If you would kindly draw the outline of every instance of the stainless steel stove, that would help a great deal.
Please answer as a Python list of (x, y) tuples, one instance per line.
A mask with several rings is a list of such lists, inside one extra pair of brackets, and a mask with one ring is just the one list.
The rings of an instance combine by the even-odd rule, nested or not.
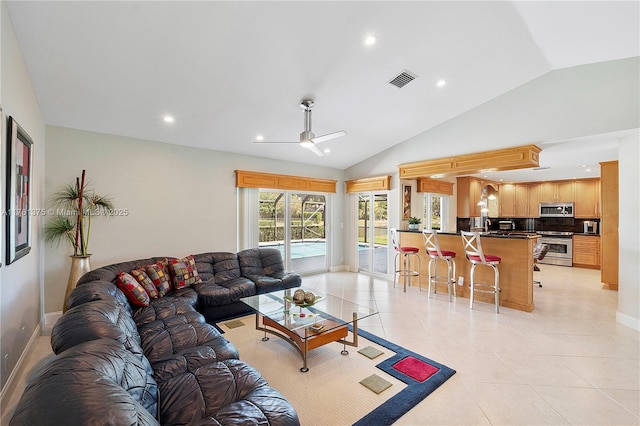
[(549, 250), (544, 258), (538, 263), (566, 266), (572, 266), (572, 240), (573, 232), (559, 231), (536, 231), (541, 237), (538, 242), (540, 243), (549, 245)]

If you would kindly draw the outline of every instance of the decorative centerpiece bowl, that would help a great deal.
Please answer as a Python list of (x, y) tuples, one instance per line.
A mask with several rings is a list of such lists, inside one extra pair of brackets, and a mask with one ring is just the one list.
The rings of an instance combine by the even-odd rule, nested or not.
[(312, 306), (319, 301), (322, 297), (314, 295), (312, 292), (306, 292), (301, 289), (297, 289), (292, 296), (284, 296), (284, 299), (290, 302), (299, 307), (304, 308)]

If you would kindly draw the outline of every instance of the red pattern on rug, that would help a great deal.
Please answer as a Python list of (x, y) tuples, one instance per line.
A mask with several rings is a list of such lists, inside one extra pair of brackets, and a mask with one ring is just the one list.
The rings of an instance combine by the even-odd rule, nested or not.
[(439, 369), (412, 356), (408, 356), (391, 366), (396, 370), (419, 382), (423, 382), (439, 371)]

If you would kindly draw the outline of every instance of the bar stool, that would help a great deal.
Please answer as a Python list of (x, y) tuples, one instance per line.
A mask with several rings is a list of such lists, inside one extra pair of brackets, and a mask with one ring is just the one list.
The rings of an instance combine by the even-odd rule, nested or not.
[[(420, 265), (419, 248), (413, 247), (400, 247), (397, 229), (393, 228), (390, 228), (391, 240), (396, 254), (394, 258), (394, 286), (395, 288), (397, 275), (403, 277), (404, 291), (406, 293), (407, 281), (413, 276), (418, 276), (419, 286), (421, 289), (420, 274)], [(411, 270), (411, 258), (416, 257), (418, 264), (418, 270)], [(402, 255), (402, 260), (400, 266), (398, 263), (398, 257)]]
[[(500, 290), (499, 283), (499, 273), (498, 266), (502, 259), (497, 256), (485, 254), (482, 249), (480, 234), (477, 232), (469, 232), (461, 231), (461, 235), (466, 256), (469, 261), (472, 265), (470, 272), (470, 286), (471, 290), (470, 297), (470, 309), (473, 309), (474, 295), (475, 291), (495, 294), (495, 303), (496, 313), (499, 313), (499, 294)], [(480, 283), (476, 283), (474, 277), (475, 268), (479, 265), (485, 265), (491, 267), (494, 272), (494, 284)], [(481, 289), (477, 289), (478, 285)]]
[[(538, 261), (543, 260), (549, 250), (549, 245), (542, 243), (535, 243), (533, 252), (534, 266), (534, 271), (541, 271), (537, 265)], [(536, 284), (540, 287), (542, 287), (542, 283), (538, 280), (534, 280), (533, 283), (535, 286)]]
[[(431, 287), (432, 281), (434, 286), (434, 293), (437, 293), (437, 283), (438, 279), (446, 278), (443, 276), (437, 276), (437, 266), (439, 258), (447, 263), (447, 274), (446, 279), (448, 289), (449, 301), (452, 302), (452, 292), (454, 297), (456, 297), (455, 279), (456, 275), (456, 264), (455, 260), (456, 252), (444, 250), (440, 249), (437, 233), (435, 230), (431, 230), (423, 229), (422, 233), (425, 241), (425, 250), (430, 259), (428, 267), (428, 277), (429, 281), (428, 290), (428, 297), (431, 297)], [(431, 273), (432, 265), (434, 263), (434, 274)]]

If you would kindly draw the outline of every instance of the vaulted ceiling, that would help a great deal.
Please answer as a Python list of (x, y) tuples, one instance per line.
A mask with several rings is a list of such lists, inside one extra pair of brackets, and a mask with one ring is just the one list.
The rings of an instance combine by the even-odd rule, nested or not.
[[(106, 2), (6, 2), (46, 124), (326, 166), (344, 169), (555, 69), (640, 55), (638, 2), (591, 1), (545, 2), (493, 1), (485, 2), (385, 1), (248, 2), (240, 1)], [(297, 141), (303, 128), (303, 112), (298, 105), (303, 98), (315, 99), (312, 128), (316, 136), (344, 129), (348, 135), (321, 144), (331, 151), (322, 158), (297, 145), (255, 144), (257, 134), (269, 141)], [(402, 70), (417, 77), (401, 89), (387, 83)], [(363, 42), (371, 34), (377, 39), (371, 46)], [(173, 124), (162, 121), (165, 114), (175, 117)]]

